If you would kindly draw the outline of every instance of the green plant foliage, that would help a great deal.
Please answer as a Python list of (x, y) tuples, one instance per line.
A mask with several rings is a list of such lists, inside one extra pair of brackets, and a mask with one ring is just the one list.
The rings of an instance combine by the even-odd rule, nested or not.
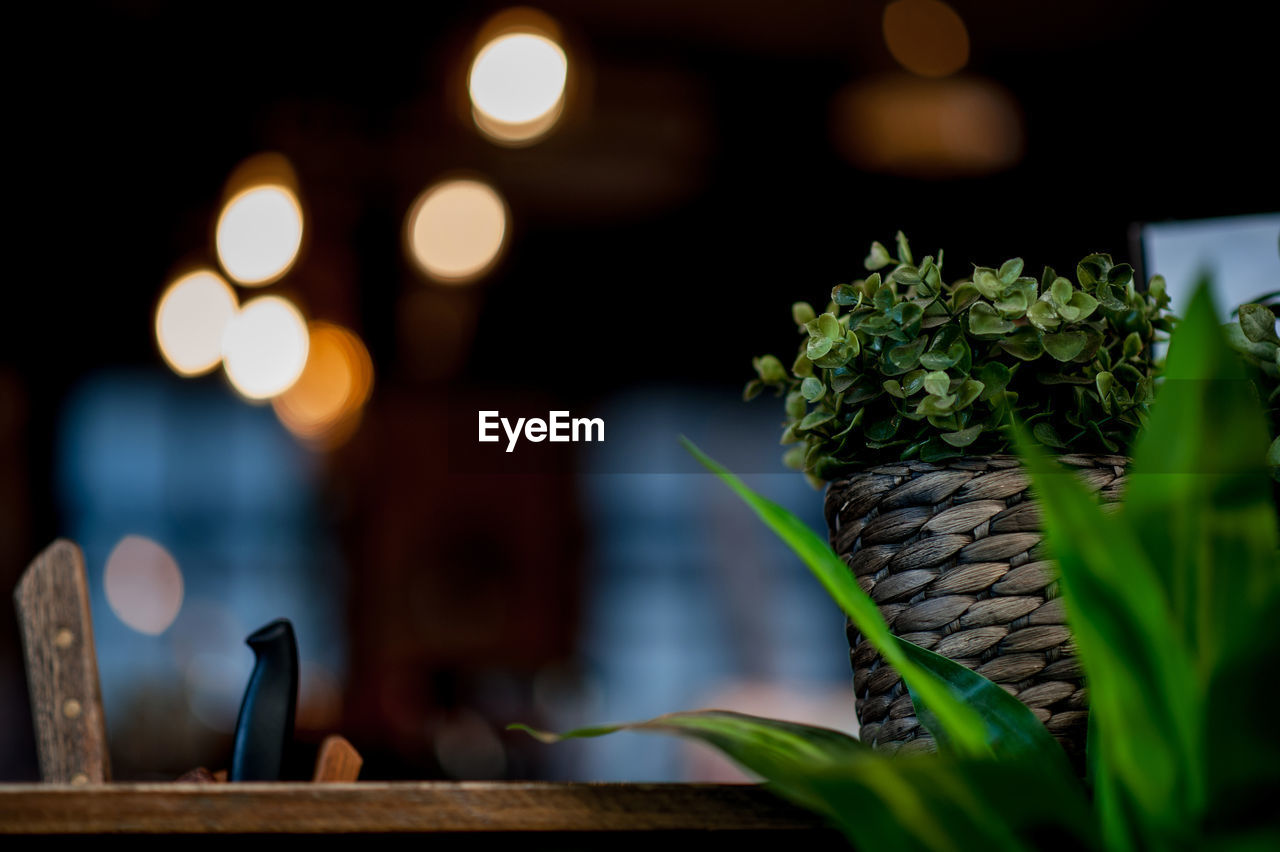
[(1059, 564), (1063, 597), (1089, 683), (1092, 723), (1090, 748), (1098, 783), (1096, 793), (1105, 835), (1112, 848), (1280, 847), (1272, 794), (1280, 788), (1280, 741), (1265, 709), (1275, 697), (1275, 660), (1280, 651), (1280, 564), (1277, 560), (1276, 512), (1261, 460), (1267, 441), (1265, 421), (1239, 363), (1224, 342), (1207, 288), (1200, 288), (1171, 344), (1167, 371), (1149, 427), (1137, 444), (1122, 512), (1114, 517), (1102, 512), (1074, 478), (1057, 471), (1028, 438), (1020, 442), (1044, 516), (1049, 545)]
[(943, 252), (915, 263), (904, 235), (898, 234), (895, 256), (875, 242), (865, 261), (867, 277), (835, 287), (823, 314), (804, 301), (792, 305), (792, 316), (802, 337), (798, 356), (788, 372), (775, 357), (756, 358), (756, 374), (743, 395), (749, 400), (768, 387), (788, 398), (784, 444), (800, 444), (783, 457), (787, 465), (804, 471), (816, 487), (852, 468), (915, 457), (926, 461), (1010, 451), (1013, 421), (1053, 423), (1052, 428), (1034, 432), (1036, 439), (1054, 448), (1078, 452), (1127, 452), (1147, 413), (1158, 368), (1151, 347), (1173, 325), (1164, 311), (1169, 301), (1160, 281), (1144, 292), (1135, 287), (1131, 267), (1098, 253), (1078, 263), (1075, 282), (1046, 267), (1039, 280), (1023, 274), (1023, 261), (1017, 257), (995, 267), (976, 267), (968, 277), (948, 284), (943, 278)]
[(995, 684), (955, 662), (892, 635), (875, 603), (859, 586), (847, 566), (818, 534), (787, 510), (750, 490), (743, 482), (685, 438), (681, 439), (686, 449), (748, 504), (762, 521), (792, 548), (860, 631), (899, 672), (922, 708), (922, 720), (945, 748), (964, 756), (1028, 756), (1043, 761), (1066, 763), (1060, 748), (1025, 706)]
[(1097, 839), (1083, 789), (1067, 771), (1048, 771), (1036, 760), (1018, 756), (999, 762), (940, 755), (891, 758), (842, 733), (823, 728), (723, 711), (697, 711), (665, 715), (648, 721), (580, 729), (557, 735), (520, 725), (511, 725), (549, 743), (626, 731), (672, 734), (700, 741), (719, 749), (747, 770), (765, 779), (774, 792), (822, 815), (863, 849), (924, 850), (1021, 850), (1045, 848), (1097, 849)]
[(1247, 365), (1247, 374), (1267, 412), (1272, 440), (1267, 452), (1267, 462), (1274, 480), (1280, 481), (1280, 338), (1276, 330), (1277, 316), (1280, 316), (1280, 291), (1261, 296), (1258, 301), (1239, 306), (1236, 311), (1237, 319), (1225, 326), (1228, 342)]
[[(777, 792), (825, 816), (861, 848), (950, 850), (1063, 848), (1260, 850), (1280, 848), (1280, 817), (1273, 798), (1280, 787), (1280, 742), (1272, 717), (1276, 660), (1280, 658), (1280, 563), (1275, 509), (1261, 456), (1267, 442), (1264, 413), (1220, 329), (1207, 289), (1200, 288), (1172, 341), (1168, 372), (1136, 453), (1121, 511), (1106, 512), (1073, 474), (1057, 466), (1025, 424), (1014, 426), (1015, 438), (1031, 476), (1090, 693), (1091, 791), (1074, 778), (1029, 712), (986, 678), (888, 634), (873, 604), (822, 540), (789, 513), (759, 496), (688, 443), (688, 447), (797, 552), (868, 639), (903, 673), (922, 720), (939, 740), (939, 754), (887, 758), (834, 731), (713, 711), (673, 715), (646, 722), (576, 731), (564, 736), (594, 736), (622, 729), (675, 733), (709, 742), (761, 777)], [(886, 250), (873, 247), (871, 259), (887, 267)], [(1014, 274), (1009, 264), (992, 275)]]

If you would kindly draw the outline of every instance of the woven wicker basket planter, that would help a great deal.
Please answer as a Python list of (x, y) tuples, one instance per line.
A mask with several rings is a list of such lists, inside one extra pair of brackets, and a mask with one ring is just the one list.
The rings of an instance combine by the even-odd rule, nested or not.
[[(824, 506), (832, 545), (878, 605), (893, 633), (966, 665), (1005, 687), (1032, 709), (1076, 761), (1083, 753), (1087, 723), (1086, 695), (1050, 564), (1043, 553), (1038, 509), (1027, 492), (1028, 482), (1015, 456), (971, 457), (938, 464), (911, 462), (874, 467), (829, 485)], [(902, 680), (851, 625), (848, 630), (861, 738), (879, 749), (904, 752), (933, 750), (935, 743), (919, 722)], [(1128, 460), (1122, 456), (1059, 456), (1108, 502), (1118, 501)]]

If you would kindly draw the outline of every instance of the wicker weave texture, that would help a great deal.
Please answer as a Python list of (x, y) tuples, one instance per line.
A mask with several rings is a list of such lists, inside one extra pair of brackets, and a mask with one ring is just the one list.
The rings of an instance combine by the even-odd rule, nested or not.
[[(910, 462), (871, 468), (829, 485), (824, 505), (833, 549), (847, 562), (861, 587), (875, 600), (893, 633), (959, 662), (993, 680), (1028, 705), (1074, 758), (1083, 754), (1087, 719), (1086, 694), (1049, 561), (1043, 551), (1038, 508), (1028, 495), (1027, 480), (1015, 456), (964, 458), (941, 464)], [(933, 740), (920, 724), (901, 678), (851, 624), (848, 629), (861, 738), (879, 749), (904, 752), (933, 750)], [(1109, 503), (1119, 500), (1128, 459), (1120, 456), (1069, 455), (1058, 457)]]

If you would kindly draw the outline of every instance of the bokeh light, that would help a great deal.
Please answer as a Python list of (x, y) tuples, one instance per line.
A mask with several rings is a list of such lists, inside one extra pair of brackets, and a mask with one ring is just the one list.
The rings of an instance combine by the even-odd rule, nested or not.
[(285, 298), (278, 296), (263, 296), (247, 302), (228, 325), (223, 340), (223, 363), (228, 378), (237, 391), (250, 400), (267, 399), (287, 391), (301, 375), (306, 364), (309, 346), (309, 337), (306, 323), (298, 309)]
[(312, 445), (327, 449), (335, 447), (351, 436), (359, 422), (362, 408), (371, 393), (373, 378), (372, 360), (360, 338), (345, 328), (327, 322), (312, 322), (309, 327), (309, 349), (303, 373), (290, 388), (271, 401), (279, 419), (295, 436)]
[(155, 335), (162, 357), (174, 371), (183, 376), (197, 376), (214, 370), (221, 362), (223, 336), (238, 307), (238, 300), (232, 288), (217, 274), (208, 270), (198, 270), (178, 278), (167, 287), (157, 306), (155, 320)]
[(105, 567), (104, 584), (108, 604), (119, 619), (134, 630), (150, 635), (162, 634), (173, 622), (181, 608), (183, 597), (183, 579), (176, 561), (164, 547), (151, 539), (130, 534), (121, 539), (110, 553)]
[(1024, 149), (1024, 134), (1020, 106), (1010, 93), (996, 82), (982, 78), (963, 76), (929, 79), (902, 74), (859, 80), (837, 95), (833, 103), (832, 128), (835, 143), (852, 162), (866, 171), (929, 179), (992, 174), (1010, 168), (1021, 159)]
[(407, 220), (407, 241), (411, 256), (427, 275), (442, 282), (463, 283), (478, 278), (493, 266), (505, 245), (509, 229), (507, 205), (498, 192), (486, 183), (469, 179), (451, 179), (434, 185), (423, 192), (411, 207)]
[(233, 195), (223, 208), (216, 227), (216, 247), (219, 260), (227, 274), (238, 283), (251, 286), (263, 285), (279, 279), (292, 265), (298, 256), (303, 234), (303, 219), (301, 207), (293, 191), (286, 186), (271, 184), (250, 187)]
[(498, 141), (509, 143), (529, 142), (543, 135), (557, 122), (563, 108), (569, 61), (562, 47), (547, 35), (531, 30), (500, 33), (481, 47), (472, 63), (468, 77), (468, 87), (474, 120), (481, 130)]
[(941, 0), (894, 0), (885, 7), (883, 15), (883, 30), (887, 47), (896, 61), (909, 71), (927, 77), (942, 77), (959, 71), (967, 64), (969, 56), (969, 36), (963, 20), (953, 8)]

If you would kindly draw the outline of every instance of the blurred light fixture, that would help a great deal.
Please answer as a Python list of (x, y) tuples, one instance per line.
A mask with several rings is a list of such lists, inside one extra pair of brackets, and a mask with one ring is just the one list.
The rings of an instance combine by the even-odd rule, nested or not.
[(121, 539), (112, 550), (107, 560), (104, 576), (105, 592), (109, 606), (121, 621), (136, 631), (150, 635), (162, 634), (173, 622), (181, 608), (183, 597), (183, 579), (176, 561), (164, 547), (151, 539), (130, 534)]
[(261, 286), (277, 280), (287, 272), (298, 256), (303, 236), (303, 214), (296, 195), (291, 188), (280, 184), (260, 184), (240, 190), (226, 202), (218, 219), (215, 238), (218, 258), (226, 273), (238, 283), (248, 286)]
[(373, 378), (372, 361), (359, 336), (340, 326), (325, 322), (312, 322), (309, 327), (309, 348), (303, 373), (290, 388), (271, 401), (279, 420), (298, 438), (312, 445), (327, 449), (336, 447), (348, 438), (358, 426), (363, 406), (371, 393)]
[(883, 31), (887, 46), (894, 59), (907, 70), (925, 77), (943, 77), (960, 70), (967, 64), (969, 56), (969, 37), (963, 20), (953, 8), (941, 0), (894, 0), (885, 7), (883, 15)]
[(545, 135), (556, 123), (563, 112), (568, 74), (568, 58), (559, 41), (558, 27), (547, 16), (530, 9), (508, 9), (489, 21), (481, 33), (477, 50), (468, 74), (468, 90), (472, 106), (472, 116), (478, 128), (496, 142), (511, 145), (528, 144)]
[(493, 267), (506, 243), (509, 227), (507, 204), (494, 188), (481, 181), (469, 179), (450, 179), (431, 186), (421, 194), (411, 207), (406, 223), (406, 237), (409, 253), (420, 268), (431, 278), (448, 283), (465, 283), (476, 279)]
[(287, 391), (300, 377), (307, 361), (309, 338), (306, 323), (298, 309), (288, 300), (279, 296), (262, 296), (246, 303), (228, 325), (223, 340), (223, 363), (228, 378), (237, 391), (250, 400), (267, 399)]
[(164, 359), (174, 371), (183, 376), (197, 376), (214, 370), (222, 360), (222, 342), (226, 327), (237, 311), (238, 301), (233, 289), (215, 272), (201, 269), (180, 277), (166, 288), (157, 306), (155, 318), (155, 333), (158, 346)]
[(922, 178), (940, 178), (985, 175), (1011, 168), (1022, 158), (1024, 142), (1021, 113), (1014, 96), (994, 81), (968, 76), (932, 79), (897, 74), (855, 82), (837, 95), (832, 108), (832, 130), (836, 146), (862, 170)]

